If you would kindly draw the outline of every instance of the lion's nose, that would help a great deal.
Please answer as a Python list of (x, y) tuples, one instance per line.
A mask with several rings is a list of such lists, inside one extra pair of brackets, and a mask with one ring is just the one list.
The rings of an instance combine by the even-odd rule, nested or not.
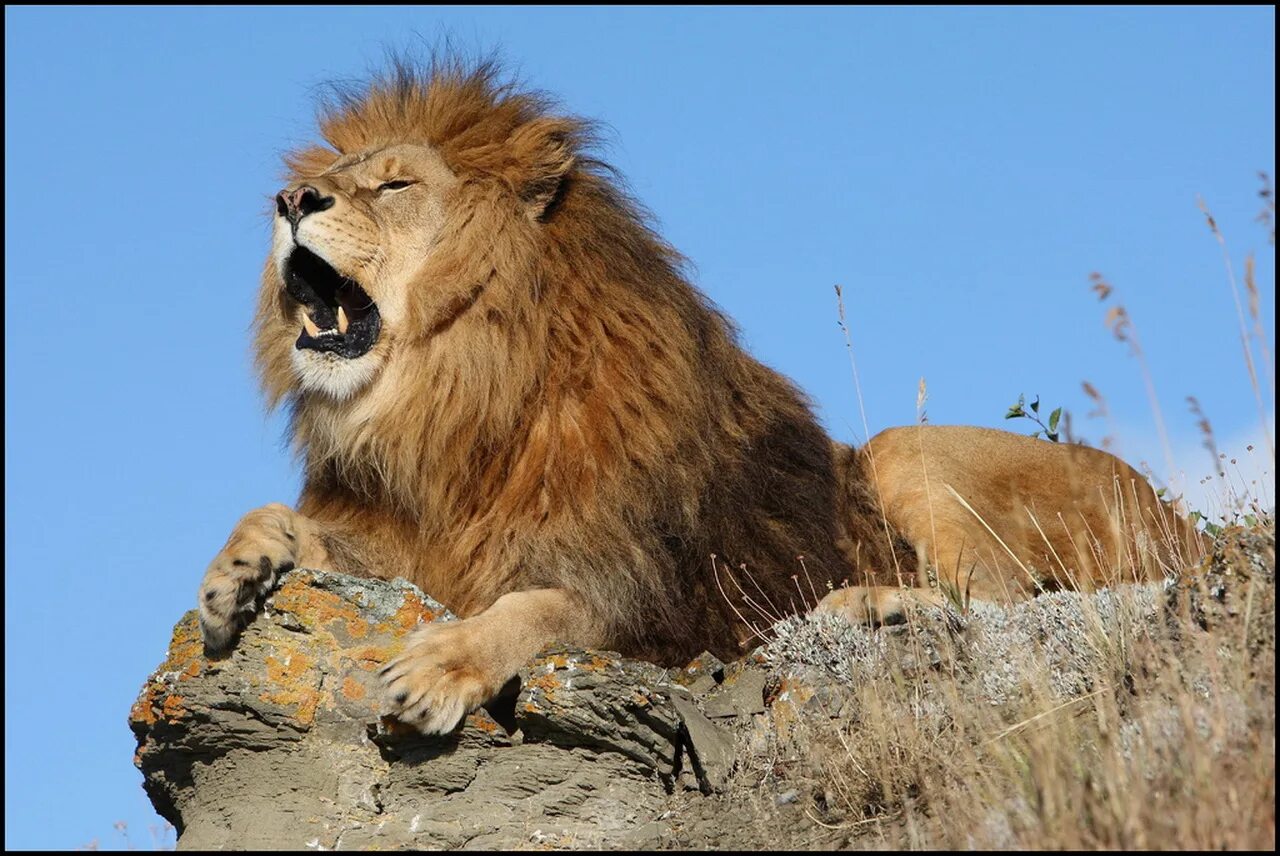
[(304, 185), (291, 190), (287, 188), (276, 195), (276, 201), (277, 211), (280, 216), (286, 217), (295, 227), (306, 215), (325, 210), (335, 204), (332, 196), (323, 197), (315, 187)]

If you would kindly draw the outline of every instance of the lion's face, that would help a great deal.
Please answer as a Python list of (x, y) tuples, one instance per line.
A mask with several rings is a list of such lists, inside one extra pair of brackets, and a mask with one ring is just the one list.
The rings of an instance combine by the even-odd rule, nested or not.
[(445, 222), (447, 196), (459, 181), (436, 150), (424, 145), (401, 144), (344, 155), (320, 175), (293, 182), (277, 195), (272, 260), (263, 286), (282, 312), (270, 335), (294, 338), (290, 359), (297, 384), (304, 390), (346, 400), (366, 388), (384, 366), (396, 335), (406, 324), (408, 293), (420, 268), (425, 264)]

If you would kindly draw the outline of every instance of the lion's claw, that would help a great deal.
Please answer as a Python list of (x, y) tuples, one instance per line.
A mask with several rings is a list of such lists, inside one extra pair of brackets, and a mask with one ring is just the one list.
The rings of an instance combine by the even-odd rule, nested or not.
[(200, 627), (206, 648), (213, 653), (223, 652), (233, 644), (237, 635), (257, 611), (259, 603), (275, 586), (280, 576), (294, 568), (296, 560), (296, 538), (292, 531), (292, 512), (283, 505), (270, 505), (247, 514), (239, 523), (223, 549), (210, 565), (202, 582), (198, 598)]
[(380, 671), (379, 675), (385, 686), (386, 708), (390, 715), (426, 734), (447, 734), (455, 729), (468, 713), (496, 695), (509, 676), (500, 675), (484, 652), (485, 646), (478, 641), (482, 636), (474, 620), (427, 625), (412, 635), (404, 652)]

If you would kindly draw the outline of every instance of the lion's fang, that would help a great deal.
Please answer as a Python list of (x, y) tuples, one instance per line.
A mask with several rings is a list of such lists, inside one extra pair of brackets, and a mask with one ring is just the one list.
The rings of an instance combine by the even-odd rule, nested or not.
[[(303, 314), (303, 326), (310, 337), (315, 338), (340, 335), (339, 330), (331, 328), (321, 329), (317, 325), (305, 311)], [(344, 333), (346, 325), (340, 308), (339, 310), (340, 319), (339, 325)]]

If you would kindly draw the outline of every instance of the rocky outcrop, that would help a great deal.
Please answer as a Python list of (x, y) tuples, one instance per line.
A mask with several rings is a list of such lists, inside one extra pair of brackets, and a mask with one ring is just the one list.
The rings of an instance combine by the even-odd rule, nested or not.
[[(194, 611), (178, 622), (166, 660), (147, 682), (130, 715), (139, 746), (135, 759), (155, 807), (179, 830), (181, 848), (521, 847), (535, 845), (636, 847), (657, 841), (654, 822), (671, 814), (674, 798), (723, 789), (733, 764), (734, 734), (703, 715), (698, 698), (724, 676), (698, 663), (676, 672), (602, 652), (550, 651), (527, 667), (516, 692), (469, 716), (458, 733), (428, 739), (380, 715), (376, 670), (401, 650), (405, 635), (422, 621), (453, 620), (444, 608), (404, 581), (387, 582), (302, 570), (289, 573), (225, 659), (206, 658)], [(752, 711), (761, 706), (758, 679)]]
[(772, 641), (741, 661), (725, 664), (706, 653), (682, 669), (666, 669), (599, 651), (555, 650), (530, 663), (505, 697), (474, 713), (451, 736), (426, 738), (381, 715), (376, 671), (402, 649), (406, 635), (421, 622), (454, 620), (442, 606), (405, 581), (377, 581), (305, 570), (287, 574), (229, 656), (212, 660), (205, 655), (194, 610), (176, 625), (166, 659), (145, 684), (129, 718), (139, 743), (135, 759), (156, 809), (178, 829), (180, 848), (735, 848), (887, 845), (888, 838), (860, 841), (873, 827), (840, 821), (823, 771), (822, 745), (844, 751), (838, 734), (862, 726), (867, 688), (899, 683), (913, 688), (896, 717), (913, 728), (942, 730), (961, 708), (1018, 712), (1018, 699), (1082, 697), (1132, 656), (1133, 644), (1160, 629), (1195, 633), (1220, 627), (1262, 653), (1274, 650), (1274, 527), (1232, 529), (1198, 573), (1174, 582), (1086, 594), (1059, 592), (1008, 609), (975, 603), (961, 612), (923, 610), (903, 626), (870, 630), (823, 616), (792, 617), (776, 625)]

